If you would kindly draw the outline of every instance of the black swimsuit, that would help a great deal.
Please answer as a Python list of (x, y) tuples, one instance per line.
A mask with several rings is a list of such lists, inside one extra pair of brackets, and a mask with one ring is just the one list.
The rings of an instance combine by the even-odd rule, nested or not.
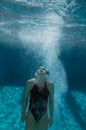
[(40, 119), (45, 112), (46, 112), (47, 108), (47, 104), (48, 100), (49, 92), (47, 88), (46, 82), (45, 81), (45, 85), (40, 91), (40, 89), (37, 85), (36, 83), (35, 83), (30, 92), (30, 100), (29, 109), (32, 114), (34, 117), (36, 121), (40, 120)]

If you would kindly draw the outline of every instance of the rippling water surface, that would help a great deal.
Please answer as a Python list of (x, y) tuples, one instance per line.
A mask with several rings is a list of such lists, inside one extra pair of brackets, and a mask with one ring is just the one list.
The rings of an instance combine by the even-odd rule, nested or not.
[(21, 122), (21, 113), (22, 107), (23, 89), (27, 79), (34, 77), (34, 74), (37, 68), (41, 65), (43, 65), (49, 69), (50, 75), (49, 80), (53, 81), (55, 86), (54, 103), (55, 104), (54, 111), (54, 121), (53, 126), (49, 130), (86, 130), (86, 86), (86, 47), (85, 43), (86, 39), (86, 0), (52, 0), (54, 1), (48, 0), (0, 0), (0, 100), (0, 130), (7, 130), (5, 129), (14, 130), (19, 130), (19, 129), (23, 130), (25, 124)]

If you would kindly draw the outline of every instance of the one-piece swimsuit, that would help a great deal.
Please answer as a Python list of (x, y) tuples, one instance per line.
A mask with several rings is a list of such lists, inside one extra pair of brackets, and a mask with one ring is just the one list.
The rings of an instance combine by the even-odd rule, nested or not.
[(47, 105), (48, 101), (49, 91), (47, 88), (47, 84), (45, 81), (45, 84), (43, 88), (41, 89), (38, 87), (36, 83), (35, 82), (30, 92), (30, 97), (29, 110), (32, 114), (35, 120), (37, 121), (41, 119), (41, 118), (47, 110)]

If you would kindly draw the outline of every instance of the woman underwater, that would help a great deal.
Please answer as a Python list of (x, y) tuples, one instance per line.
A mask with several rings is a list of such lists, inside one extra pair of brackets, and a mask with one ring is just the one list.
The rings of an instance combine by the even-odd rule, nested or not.
[[(39, 67), (39, 68), (35, 74), (36, 78), (35, 78), (28, 80), (27, 81), (24, 93), (24, 100), (22, 110), (22, 121), (26, 121), (25, 126), (25, 130), (48, 130), (48, 125), (51, 126), (53, 122), (53, 117), (54, 101), (54, 84), (51, 82), (47, 80), (48, 75), (49, 77), (49, 71), (44, 67), (43, 66)], [(28, 96), (30, 96), (30, 99), (28, 111), (26, 114), (26, 109), (28, 102)], [(48, 104), (49, 104), (49, 120), (48, 117), (47, 108)], [(48, 102), (49, 100), (49, 103)]]

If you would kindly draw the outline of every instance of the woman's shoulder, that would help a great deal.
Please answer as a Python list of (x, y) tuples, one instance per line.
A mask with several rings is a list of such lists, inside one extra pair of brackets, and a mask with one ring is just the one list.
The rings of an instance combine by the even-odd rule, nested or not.
[(54, 83), (50, 81), (47, 81), (47, 86), (49, 90), (55, 89), (54, 88)]
[(33, 79), (28, 79), (27, 82), (28, 83), (32, 84), (31, 83), (33, 84), (35, 80), (35, 78), (31, 78)]
[(48, 80), (47, 83), (48, 86), (53, 86), (54, 84), (54, 83)]
[(34, 84), (35, 78), (31, 79), (28, 79), (26, 83), (29, 90), (31, 90), (31, 88), (32, 88)]

